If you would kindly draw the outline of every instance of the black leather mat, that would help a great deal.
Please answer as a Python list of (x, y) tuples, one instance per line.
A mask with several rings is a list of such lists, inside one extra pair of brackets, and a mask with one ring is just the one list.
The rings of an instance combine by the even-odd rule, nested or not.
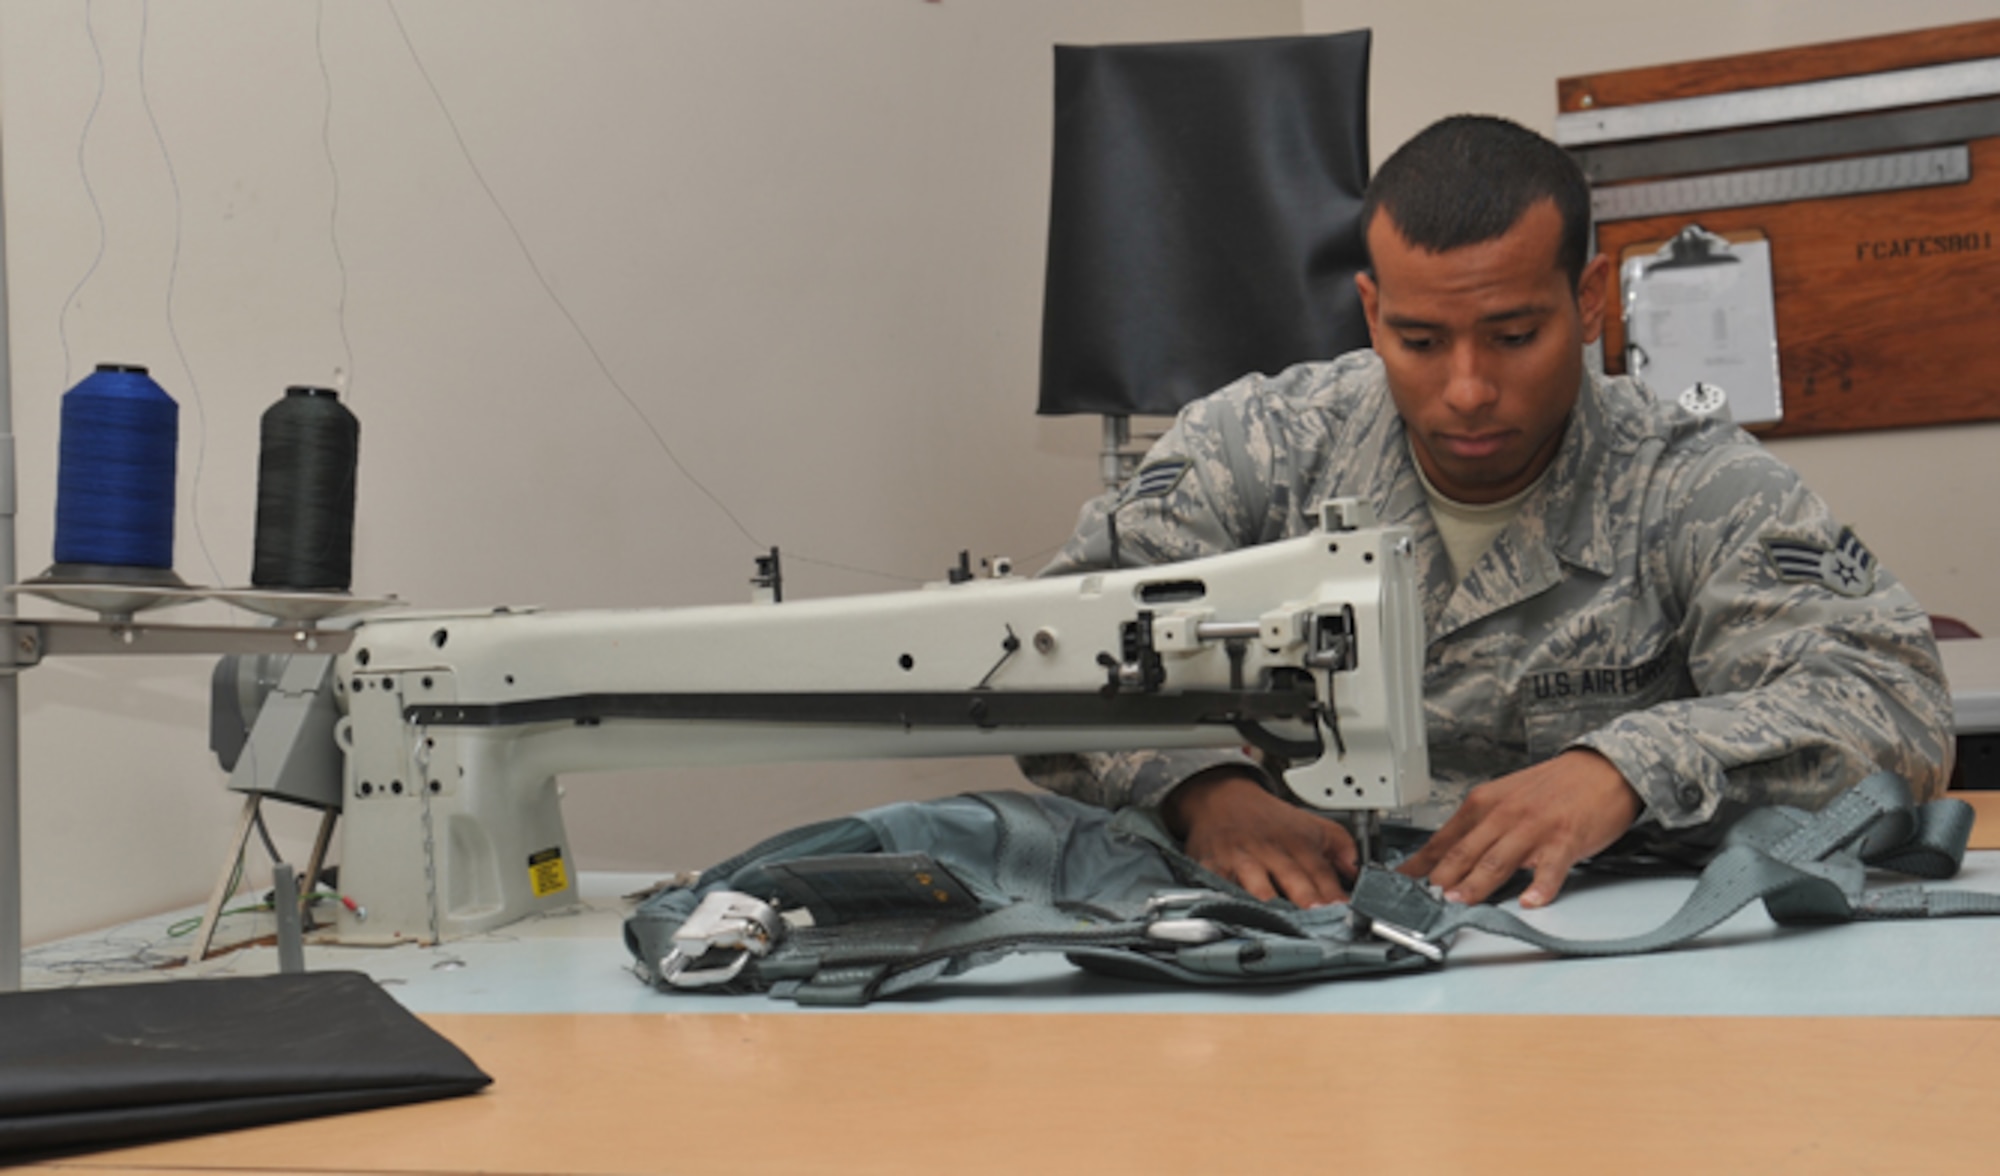
[(412, 1016), (367, 976), (349, 971), (192, 980), (0, 995), (0, 1165), (29, 1158), (461, 1095), (486, 1087), (492, 1080), (456, 1047)]

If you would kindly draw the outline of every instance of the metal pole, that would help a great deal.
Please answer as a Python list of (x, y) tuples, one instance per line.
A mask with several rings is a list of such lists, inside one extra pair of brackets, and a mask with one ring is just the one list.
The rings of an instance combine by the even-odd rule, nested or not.
[[(22, 898), (18, 671), (11, 623), (16, 613), (13, 598), (0, 593), (0, 992), (17, 991), (21, 985), (22, 945)], [(11, 364), (8, 344), (4, 199), (0, 199), (0, 586), (17, 583), (15, 523), (17, 483), (11, 405)]]
[(1130, 419), (1127, 415), (1102, 415), (1102, 444), (1100, 458), (1100, 478), (1107, 489), (1116, 489), (1123, 483), (1127, 472), (1123, 448), (1130, 440)]

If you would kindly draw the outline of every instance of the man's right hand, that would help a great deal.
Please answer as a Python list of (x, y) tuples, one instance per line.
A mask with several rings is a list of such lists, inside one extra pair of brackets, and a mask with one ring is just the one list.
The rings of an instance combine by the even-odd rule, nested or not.
[(1359, 856), (1351, 836), (1343, 826), (1274, 796), (1253, 779), (1230, 771), (1199, 776), (1177, 787), (1163, 802), (1162, 813), (1170, 830), (1185, 841), (1186, 852), (1205, 867), (1233, 881), (1261, 899), (1272, 899), (1281, 893), (1300, 908), (1328, 904), (1346, 898), (1343, 880), (1355, 877)]

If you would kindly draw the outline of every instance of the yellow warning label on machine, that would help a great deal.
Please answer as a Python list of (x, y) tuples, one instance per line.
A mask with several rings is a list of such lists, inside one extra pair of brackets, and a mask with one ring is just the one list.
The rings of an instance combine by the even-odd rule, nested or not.
[(531, 855), (528, 860), (531, 888), (536, 899), (566, 890), (569, 885), (563, 859), (559, 848), (550, 848)]

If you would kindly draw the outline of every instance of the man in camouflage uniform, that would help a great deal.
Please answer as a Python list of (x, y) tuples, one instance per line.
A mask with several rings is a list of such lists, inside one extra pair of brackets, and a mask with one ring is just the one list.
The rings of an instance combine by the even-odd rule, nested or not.
[[(1323, 499), (1356, 496), (1414, 533), (1427, 633), (1424, 694), (1436, 803), (1408, 816), (1439, 831), (1404, 867), (1465, 902), (1484, 899), (1522, 867), (1535, 871), (1524, 905), (1553, 901), (1570, 867), (1636, 828), (1703, 843), (1746, 806), (1779, 803), (1815, 808), (1879, 767), (1901, 774), (1921, 797), (1941, 789), (1951, 749), (1950, 702), (1925, 612), (1794, 473), (1734, 426), (1655, 401), (1638, 384), (1585, 371), (1583, 351), (1602, 331), (1611, 263), (1588, 253), (1588, 189), (1573, 163), (1547, 140), (1499, 119), (1458, 117), (1430, 127), (1383, 164), (1362, 211), (1372, 266), (1357, 279), (1375, 348), (1242, 381), (1188, 407), (1127, 485), (1092, 502), (1048, 575), (1180, 561), (1308, 532)], [(1023, 758), (1038, 783), (1103, 805), (1155, 805), (1195, 857), (1256, 893), (1308, 904), (1337, 900), (1357, 863), (1346, 829), (1301, 807), (1245, 753), (1174, 751)]]

